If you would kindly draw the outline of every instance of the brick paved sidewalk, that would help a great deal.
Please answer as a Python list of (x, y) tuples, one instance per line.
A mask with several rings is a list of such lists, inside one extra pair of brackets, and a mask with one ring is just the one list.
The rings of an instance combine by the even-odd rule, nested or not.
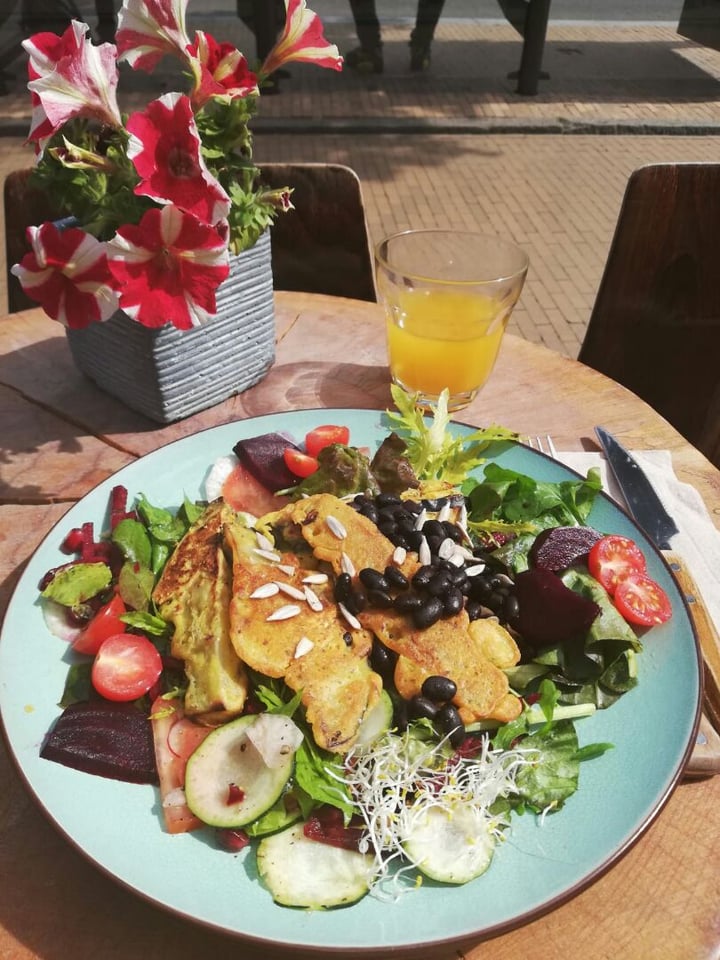
[[(277, 97), (263, 97), (256, 132), (256, 158), (261, 161), (321, 161), (349, 163), (362, 178), (372, 238), (412, 226), (449, 226), (482, 229), (508, 237), (528, 249), (531, 265), (525, 289), (511, 321), (511, 330), (568, 355), (577, 355), (600, 279), (626, 180), (635, 166), (658, 161), (717, 161), (720, 151), (720, 55), (681, 38), (669, 27), (554, 25), (548, 31), (544, 65), (550, 75), (536, 97), (520, 98), (507, 74), (518, 67), (522, 42), (509, 26), (484, 22), (445, 20), (438, 29), (431, 72), (418, 76), (407, 71), (407, 24), (391, 24), (385, 31), (385, 73), (370, 78), (297, 66)], [(31, 155), (20, 139), (26, 130), (27, 93), (20, 83), (16, 92), (0, 99), (0, 133), (17, 133), (0, 139), (0, 180), (10, 170), (31, 163)], [(345, 51), (354, 42), (349, 25), (335, 24), (332, 38)], [(0, 263), (0, 310), (6, 303), (4, 264)], [(240, 34), (234, 39), (243, 50), (249, 47)], [(530, 389), (530, 385), (508, 385), (512, 389)], [(149, 92), (137, 93), (145, 104)]]

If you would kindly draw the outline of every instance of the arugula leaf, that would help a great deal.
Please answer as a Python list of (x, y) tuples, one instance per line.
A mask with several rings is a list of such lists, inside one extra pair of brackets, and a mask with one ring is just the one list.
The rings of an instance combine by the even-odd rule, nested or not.
[(487, 428), (479, 429), (468, 435), (454, 435), (449, 431), (450, 415), (448, 411), (449, 390), (445, 389), (439, 397), (436, 408), (431, 409), (429, 425), (424, 410), (417, 405), (419, 394), (409, 394), (394, 383), (391, 387), (392, 396), (398, 412), (386, 411), (386, 415), (398, 434), (406, 443), (406, 456), (419, 480), (441, 482), (456, 486), (461, 485), (471, 470), (485, 462), (483, 454), (492, 442), (498, 441), (517, 440), (517, 434), (505, 428), (494, 425)]
[[(317, 803), (327, 803), (341, 810), (348, 820), (356, 810), (349, 797), (346, 786), (337, 779), (343, 777), (343, 766), (336, 756), (318, 747), (307, 734), (295, 756), (295, 778), (300, 787)], [(335, 777), (330, 774), (334, 771)]]

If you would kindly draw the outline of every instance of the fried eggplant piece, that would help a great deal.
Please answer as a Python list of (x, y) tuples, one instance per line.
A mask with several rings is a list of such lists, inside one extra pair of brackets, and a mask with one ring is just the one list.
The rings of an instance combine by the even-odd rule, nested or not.
[(236, 653), (249, 667), (269, 677), (282, 678), (292, 690), (302, 692), (302, 701), (317, 744), (330, 752), (346, 752), (354, 745), (362, 719), (378, 700), (382, 686), (381, 678), (369, 667), (368, 656), (372, 642), (372, 635), (363, 629), (352, 629), (340, 613), (334, 601), (331, 583), (314, 585), (309, 598), (292, 596), (293, 591), (304, 595), (306, 570), (295, 553), (280, 553), (280, 562), (274, 562), (258, 552), (254, 539), (239, 523), (230, 523), (224, 530), (233, 558), (233, 593), (230, 605), (230, 635)]
[(221, 723), (243, 712), (248, 689), (248, 678), (244, 665), (234, 650), (230, 637), (229, 607), (231, 596), (231, 568), (223, 550), (223, 528), (226, 521), (234, 515), (226, 505), (219, 502), (210, 505), (182, 539), (169, 559), (153, 593), (153, 598), (162, 617), (173, 624), (174, 631), (171, 643), (171, 655), (183, 661), (188, 683), (184, 705), (186, 714), (209, 724)]

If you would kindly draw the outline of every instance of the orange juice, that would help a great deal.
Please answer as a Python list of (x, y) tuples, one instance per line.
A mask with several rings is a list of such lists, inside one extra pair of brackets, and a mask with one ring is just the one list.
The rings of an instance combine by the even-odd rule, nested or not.
[(474, 394), (490, 375), (498, 353), (511, 304), (492, 299), (476, 292), (435, 289), (395, 290), (388, 307), (392, 312), (387, 321), (388, 343), (391, 374), (405, 389), (436, 397), (447, 387), (451, 397), (463, 394)]

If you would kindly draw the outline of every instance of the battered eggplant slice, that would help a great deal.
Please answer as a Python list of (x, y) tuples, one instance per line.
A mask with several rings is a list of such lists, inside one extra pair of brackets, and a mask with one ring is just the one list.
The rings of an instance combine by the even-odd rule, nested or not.
[[(365, 629), (355, 629), (343, 618), (334, 601), (331, 581), (309, 585), (304, 582), (308, 571), (297, 554), (290, 552), (278, 553), (275, 560), (257, 548), (256, 536), (236, 521), (225, 526), (225, 535), (233, 557), (233, 591), (230, 606), (230, 635), (236, 654), (251, 668), (269, 677), (283, 679), (292, 690), (302, 692), (302, 701), (316, 744), (330, 752), (346, 752), (354, 745), (362, 720), (379, 699), (382, 683), (380, 676), (370, 669), (368, 658), (373, 636)], [(306, 559), (315, 567), (317, 562), (309, 554)]]
[(174, 630), (171, 645), (171, 655), (183, 661), (188, 683), (185, 699), (185, 713), (207, 724), (221, 723), (242, 713), (248, 690), (248, 676), (244, 665), (234, 650), (230, 637), (229, 607), (231, 596), (231, 568), (223, 548), (223, 527), (234, 514), (225, 504), (218, 502), (210, 505), (182, 539), (168, 561), (154, 590), (153, 597), (161, 616), (173, 624)]
[(442, 619), (426, 629), (416, 629), (408, 618), (391, 610), (368, 610), (359, 615), (361, 622), (374, 632), (384, 645), (398, 654), (394, 675), (395, 686), (404, 699), (409, 700), (418, 695), (425, 679), (432, 675), (448, 677), (457, 684), (457, 692), (453, 700), (464, 724), (483, 719), (494, 719), (504, 723), (518, 716), (522, 708), (520, 700), (509, 691), (509, 682), (502, 668), (517, 663), (520, 655), (514, 640), (504, 628), (494, 623), (489, 628), (482, 626), (486, 621), (470, 621), (464, 610), (450, 618)]

